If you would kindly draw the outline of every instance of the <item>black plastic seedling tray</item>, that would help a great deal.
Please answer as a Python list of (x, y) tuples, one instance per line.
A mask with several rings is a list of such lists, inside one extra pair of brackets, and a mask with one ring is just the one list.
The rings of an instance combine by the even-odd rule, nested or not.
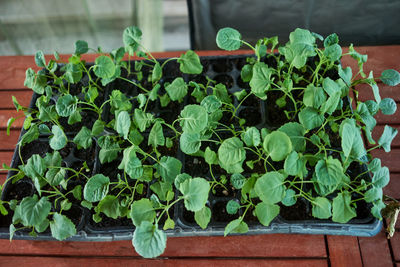
[[(281, 207), (281, 214), (267, 227), (261, 225), (251, 213), (246, 215), (246, 221), (249, 226), (248, 234), (285, 233), (316, 234), (366, 236), (373, 236), (381, 230), (382, 223), (370, 214), (368, 204), (359, 208), (365, 209), (363, 218), (358, 217), (345, 224), (336, 223), (329, 220), (317, 220), (310, 216), (311, 207), (309, 203), (299, 198), (296, 205), (291, 207)], [(242, 211), (235, 215), (226, 214), (225, 206), (229, 200), (240, 200), (240, 192), (219, 192), (210, 195), (207, 205), (211, 210), (213, 215), (207, 229), (203, 230), (195, 223), (193, 213), (186, 210), (181, 202), (174, 206), (171, 215), (175, 222), (175, 229), (165, 231), (170, 236), (200, 236), (223, 235), (226, 224), (240, 215)], [(101, 224), (97, 224), (92, 220), (91, 211), (75, 204), (68, 214), (76, 217), (74, 221), (77, 228), (77, 234), (67, 240), (76, 241), (101, 241), (124, 240), (132, 239), (134, 227), (130, 219), (113, 220), (104, 216)], [(194, 80), (204, 81), (206, 76), (212, 79), (225, 84), (231, 93), (250, 88), (247, 84), (242, 82), (240, 78), (240, 70), (246, 63), (246, 54), (237, 56), (222, 56), (202, 57), (201, 61), (204, 67), (203, 73), (199, 75), (182, 75), (185, 81)], [(92, 175), (101, 172), (109, 172), (104, 175), (115, 174), (116, 168), (111, 163), (101, 165), (98, 157), (99, 147), (94, 143), (91, 148), (83, 151), (72, 146), (62, 150), (65, 165), (69, 166), (86, 161)], [(274, 104), (270, 100), (264, 101), (257, 100), (245, 102), (238, 111), (244, 118), (247, 113), (258, 120), (248, 120), (248, 126), (273, 129), (278, 127), (273, 109)], [(186, 155), (178, 149), (170, 154), (182, 161), (182, 172), (189, 168), (198, 172), (198, 176), (207, 177), (209, 168), (202, 168), (202, 159)], [(26, 177), (14, 184), (9, 181), (6, 185), (0, 198), (4, 201), (17, 194), (19, 190), (25, 190), (29, 196), (34, 194), (35, 190), (32, 182)], [(42, 155), (51, 150), (48, 144), (48, 136), (41, 136), (38, 140), (26, 145), (21, 149), (23, 157), (27, 159), (33, 154), (38, 153)], [(49, 230), (34, 237), (30, 236), (28, 231), (21, 230), (14, 234), (14, 239), (54, 240)], [(178, 114), (183, 104), (190, 104), (192, 100), (189, 94), (181, 104), (166, 110), (160, 109), (160, 105), (157, 101), (152, 108), (152, 112), (157, 115), (170, 112)], [(172, 81), (178, 74), (179, 66), (174, 62), (169, 62), (164, 69), (164, 76), (162, 82)], [(0, 238), (9, 238), (9, 231), (8, 226), (11, 222), (11, 214), (7, 217), (0, 217)], [(103, 102), (107, 99), (113, 87), (124, 88), (124, 81), (115, 81), (105, 87)], [(21, 164), (17, 147), (12, 158), (11, 167), (16, 169)], [(106, 109), (102, 118), (109, 121), (113, 115)], [(305, 212), (301, 219), (291, 216), (300, 210)], [(29, 108), (33, 108), (38, 95), (34, 94)], [(72, 135), (80, 130), (75, 128), (70, 131), (66, 130), (67, 135)], [(147, 198), (150, 196), (150, 182), (147, 187)], [(132, 95), (138, 94), (134, 91), (124, 93)], [(93, 123), (88, 115), (87, 123)], [(234, 97), (234, 105), (239, 103)], [(8, 177), (14, 174), (10, 171)], [(177, 190), (175, 196), (180, 195)], [(166, 60), (161, 58), (160, 63)]]

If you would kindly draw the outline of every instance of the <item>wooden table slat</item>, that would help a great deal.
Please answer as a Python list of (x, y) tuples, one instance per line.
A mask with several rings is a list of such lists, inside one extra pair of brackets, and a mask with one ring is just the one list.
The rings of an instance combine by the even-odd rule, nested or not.
[[(161, 256), (170, 257), (274, 257), (315, 257), (322, 258), (327, 257), (324, 238), (323, 236), (313, 235), (301, 235), (269, 234), (267, 235), (229, 236), (224, 238), (216, 236), (206, 237), (174, 237), (168, 238), (167, 247), (165, 253)], [(0, 240), (0, 255), (42, 255), (65, 256), (69, 255), (80, 256), (137, 256), (130, 241), (98, 242), (70, 242), (13, 240), (11, 243), (7, 240)]]
[(385, 194), (397, 199), (400, 199), (400, 174), (398, 173), (391, 173), (390, 176), (390, 181), (388, 185), (383, 189), (384, 194)]
[(400, 156), (400, 149), (393, 149), (388, 153), (386, 152), (382, 149), (378, 149), (371, 152), (372, 156), (375, 157), (380, 158), (382, 163), (382, 166), (386, 166), (389, 168), (390, 172), (400, 172), (400, 166), (399, 162)]
[(148, 259), (126, 258), (80, 258), (70, 257), (66, 258), (60, 257), (26, 257), (4, 256), (0, 256), (1, 266), (12, 266), (21, 265), (25, 267), (48, 266), (53, 266), (57, 267), (62, 266), (95, 266), (99, 267), (106, 266), (149, 266), (153, 267), (162, 266), (169, 266), (173, 267), (180, 266), (194, 266), (198, 267), (219, 266), (235, 266), (240, 267), (244, 266), (281, 267), (296, 267), (300, 266), (317, 267), (328, 266), (326, 260), (316, 259), (298, 259), (294, 260), (286, 259)]
[(393, 237), (390, 240), (391, 245), (394, 258), (395, 261), (399, 261), (400, 263), (400, 230), (397, 230)]
[(357, 237), (345, 236), (327, 236), (329, 251), (330, 262), (332, 267), (350, 266), (355, 267), (362, 266), (362, 261), (358, 243)]
[(29, 89), (25, 90), (0, 90), (0, 108), (3, 109), (15, 109), (15, 108), (12, 101), (12, 96), (15, 96), (19, 104), (25, 107), (28, 107), (30, 103), (32, 97), (33, 91)]
[(0, 166), (4, 163), (8, 165), (10, 165), (13, 154), (13, 151), (0, 151)]
[[(380, 95), (382, 99), (387, 98), (391, 98), (395, 100), (396, 102), (400, 102), (400, 100), (399, 87), (397, 86), (393, 87), (393, 86), (386, 85), (382, 83), (378, 83), (378, 86), (380, 90)], [(371, 87), (367, 84), (361, 84), (356, 86), (356, 88), (359, 93), (358, 98), (359, 100), (364, 102), (367, 100), (375, 100)]]
[[(0, 66), (2, 66), (2, 70), (0, 73), (0, 90), (5, 89), (20, 89), (25, 88), (24, 85), (25, 75), (26, 69), (30, 67), (36, 71), (41, 68), (37, 67), (34, 61), (34, 56), (2, 56), (0, 59)], [(241, 50), (239, 51), (198, 51), (198, 55), (203, 56), (230, 55), (235, 54), (247, 54), (251, 52), (247, 50)], [(181, 51), (174, 51), (170, 52), (158, 52), (152, 53), (155, 58), (159, 58), (178, 57), (184, 52)], [(81, 57), (88, 62), (93, 62), (98, 55), (96, 54), (86, 54)], [(67, 62), (70, 55), (60, 55), (61, 59), (60, 62)], [(55, 58), (51, 55), (46, 55), (45, 57), (47, 61)], [(125, 56), (125, 60), (129, 59)], [(131, 59), (135, 59), (135, 57)]]
[(5, 172), (1, 173), (0, 174), (0, 184), (4, 184), (5, 181), (7, 176), (7, 173), (3, 173)]
[(15, 129), (19, 130), (22, 128), (24, 121), (25, 117), (23, 112), (21, 111), (17, 112), (17, 111), (13, 109), (14, 110), (0, 110), (0, 134), (5, 134), (5, 131), (2, 130), (5, 130), (7, 128), (7, 124), (8, 120), (12, 117), (17, 119), (12, 125), (11, 129)]
[[(0, 65), (2, 66), (2, 70), (0, 73), (0, 89), (19, 89), (24, 88), (23, 84), (25, 77), (25, 70), (30, 67), (36, 70), (40, 69), (35, 65), (33, 56), (21, 56), (17, 57), (11, 56), (4, 56), (0, 58)], [(399, 69), (398, 56), (398, 51), (400, 46), (396, 45), (392, 46), (386, 46), (383, 54), (380, 47), (357, 47), (356, 49), (361, 53), (368, 54), (368, 61), (364, 66), (364, 70), (367, 74), (371, 70), (373, 70), (376, 77), (378, 77), (384, 69)], [(198, 51), (198, 55), (202, 56), (236, 54), (246, 54), (252, 51), (244, 50), (238, 51)], [(351, 66), (355, 74), (357, 62), (349, 56), (344, 56), (342, 59), (343, 66)], [(156, 52), (152, 54), (157, 58), (168, 57), (174, 57), (179, 56), (182, 52)], [(89, 62), (93, 62), (97, 55), (95, 54), (87, 54), (82, 56), (82, 58)], [(61, 55), (61, 61), (65, 62), (68, 59), (69, 55)], [(54, 57), (52, 56), (46, 55), (46, 61)], [(348, 49), (344, 48), (343, 50), (344, 54)]]
[[(384, 70), (389, 69), (400, 69), (399, 58), (399, 53), (400, 45), (389, 45), (384, 47), (380, 46), (373, 46), (355, 47), (355, 50), (361, 54), (368, 54), (368, 59), (364, 66), (364, 72), (368, 75), (370, 71), (373, 71), (374, 77), (379, 77)], [(351, 66), (354, 74), (358, 71), (357, 61), (349, 56), (344, 56), (341, 60), (343, 66)], [(349, 49), (344, 48), (342, 53), (346, 53)]]
[(10, 131), (10, 135), (9, 136), (7, 135), (5, 130), (0, 130), (0, 139), (1, 149), (2, 151), (7, 150), (12, 151), (15, 149), (20, 133), (20, 129), (14, 129)]
[[(384, 130), (385, 125), (378, 125), (373, 129), (372, 136), (376, 143), (380, 138)], [(392, 148), (399, 148), (400, 146), (400, 134), (399, 134), (393, 139), (392, 144)], [(389, 125), (392, 127), (396, 129), (400, 132), (400, 125)]]
[(392, 260), (388, 243), (385, 233), (382, 230), (377, 236), (371, 237), (362, 237), (358, 238), (364, 267), (388, 266), (392, 265)]
[(375, 118), (377, 122), (377, 124), (400, 124), (400, 119), (399, 115), (400, 109), (400, 104), (396, 102), (397, 110), (394, 115), (385, 115), (380, 111), (376, 114)]

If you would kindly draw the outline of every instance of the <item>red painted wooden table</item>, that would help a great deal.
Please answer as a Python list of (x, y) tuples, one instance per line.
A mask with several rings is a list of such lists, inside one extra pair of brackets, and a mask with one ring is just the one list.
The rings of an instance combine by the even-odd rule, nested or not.
[[(201, 266), (221, 265), (238, 266), (381, 266), (400, 266), (400, 223), (397, 224), (397, 233), (393, 239), (387, 240), (383, 229), (376, 237), (364, 238), (337, 236), (281, 234), (249, 236), (207, 237), (187, 237), (169, 238), (166, 251), (160, 258), (152, 260), (141, 259), (135, 252), (130, 241), (102, 242), (87, 242), (27, 241), (15, 240), (10, 243), (8, 240), (0, 240), (0, 266), (82, 266), (92, 264), (96, 266), (123, 266), (127, 265), (172, 266), (186, 265)], [(6, 126), (8, 118), (17, 116), (11, 100), (11, 95), (15, 95), (22, 105), (28, 106), (33, 92), (23, 86), (25, 71), (29, 66), (36, 69), (33, 56), (2, 56), (0, 60), (0, 163), (10, 163), (13, 152), (24, 118), (16, 120), (9, 136), (6, 135)], [(357, 51), (368, 54), (368, 61), (365, 67), (366, 72), (373, 70), (376, 77), (386, 68), (400, 69), (400, 46), (386, 46), (382, 47), (359, 47)], [(384, 192), (400, 200), (400, 163), (400, 136), (394, 139), (392, 153), (387, 155), (384, 151), (375, 153), (391, 171), (391, 181)], [(399, 108), (395, 116), (378, 115), (378, 125), (374, 133), (375, 138), (382, 133), (384, 123), (400, 129)], [(391, 97), (400, 104), (400, 87), (393, 88), (380, 84), (382, 98)], [(366, 87), (360, 89), (360, 99), (372, 99), (372, 91)], [(356, 67), (355, 61), (349, 57), (344, 57), (342, 61), (344, 66)], [(155, 56), (164, 57), (179, 56), (180, 52), (170, 52), (166, 53), (154, 53)], [(219, 51), (198, 52), (202, 55), (215, 55), (228, 53)], [(7, 173), (0, 173), (0, 183), (4, 182)], [(86, 61), (94, 61), (94, 55), (85, 55)]]

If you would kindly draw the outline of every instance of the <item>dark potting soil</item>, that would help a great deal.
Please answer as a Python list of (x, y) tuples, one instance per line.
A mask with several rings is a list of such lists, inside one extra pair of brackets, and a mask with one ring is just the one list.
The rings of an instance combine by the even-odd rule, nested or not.
[(254, 207), (250, 207), (247, 211), (244, 217), (244, 221), (249, 224), (259, 224), (259, 221), (257, 217), (253, 214), (255, 209)]
[[(7, 186), (7, 190), (3, 191), (3, 197), (5, 201), (8, 201), (14, 199), (18, 201), (20, 201), (24, 198), (26, 197), (33, 196), (35, 192), (35, 190), (33, 184), (27, 179), (29, 178), (24, 178), (20, 180), (13, 184), (11, 183)], [(9, 226), (12, 222), (12, 218), (14, 213), (10, 208), (6, 206), (7, 210), (9, 210), (9, 212), (6, 216), (0, 215), (0, 228), (8, 228)], [(4, 204), (7, 205), (9, 204)]]
[[(361, 164), (356, 162), (352, 162), (346, 172), (351, 178), (352, 179), (356, 178), (358, 175), (366, 171), (367, 170), (367, 166), (365, 164)], [(366, 173), (361, 177), (360, 181), (361, 179), (365, 179), (366, 181), (370, 181), (371, 177)]]
[(242, 89), (250, 89), (250, 85), (249, 82), (244, 82), (240, 76), (239, 76), (236, 81), (238, 87)]
[[(166, 107), (161, 107), (161, 105), (160, 104), (157, 108), (161, 111), (159, 113), (159, 117), (163, 119), (166, 123), (170, 124), (175, 120), (177, 119), (182, 109), (182, 103), (179, 103), (175, 101), (171, 101)], [(174, 124), (177, 126), (179, 126), (179, 124)]]
[[(252, 152), (248, 151), (246, 153), (246, 160), (243, 165), (244, 173), (255, 173), (262, 174), (266, 173), (263, 160), (259, 160), (258, 159), (258, 156)], [(246, 163), (246, 161), (253, 161), (253, 166), (252, 170)], [(267, 163), (267, 171), (269, 166)], [(254, 162), (255, 160), (257, 160), (259, 161)]]
[(231, 60), (227, 58), (225, 59), (217, 59), (213, 60), (212, 67), (212, 69), (214, 72), (221, 73), (231, 72), (233, 69), (233, 65)]
[(280, 126), (288, 122), (289, 120), (286, 116), (284, 112), (287, 108), (288, 107), (281, 108), (276, 104), (276, 100), (283, 96), (283, 92), (273, 91), (269, 92), (267, 100), (265, 100), (265, 107), (266, 111), (267, 123), (272, 126)]
[(194, 216), (195, 216), (194, 212), (186, 210), (183, 206), (182, 219), (183, 217), (183, 223), (192, 224), (196, 224), (196, 222)]
[(74, 143), (70, 142), (68, 142), (65, 147), (60, 150), (59, 152), (62, 158), (64, 159), (68, 157), (70, 155), (72, 155), (72, 152), (75, 148), (76, 147)]
[(258, 108), (243, 107), (239, 112), (239, 117), (245, 119), (246, 121), (244, 125), (245, 126), (255, 126), (260, 124), (264, 121), (263, 120), (261, 113)]
[[(368, 219), (366, 218), (371, 218), (371, 208), (374, 206), (370, 203), (368, 203), (363, 200), (361, 201), (357, 201), (356, 204), (356, 211), (357, 215), (356, 219), (363, 220)], [(360, 198), (360, 196), (356, 197), (353, 198), (355, 199)]]
[(140, 183), (143, 184), (143, 189), (141, 193), (140, 193), (136, 190), (134, 198), (135, 202), (137, 200), (139, 200), (147, 196), (148, 194), (148, 184), (146, 183)]
[(219, 201), (213, 204), (211, 210), (212, 208), (212, 220), (215, 222), (229, 222), (239, 217), (239, 213), (235, 214), (232, 215), (227, 213), (226, 208), (226, 206), (228, 202), (227, 200), (223, 201)]
[(81, 171), (78, 175), (74, 172), (72, 170), (68, 170), (67, 173), (67, 177), (68, 177), (75, 181), (86, 181), (87, 178), (83, 175), (85, 175), (89, 177), (91, 176), (94, 168), (94, 164), (93, 162), (89, 163), (86, 164), (88, 168), (84, 168), (84, 166), (83, 161), (77, 160), (76, 161), (72, 161), (67, 164), (63, 161), (61, 166), (70, 168), (78, 172)]
[(197, 74), (199, 75), (189, 75), (189, 80), (192, 81), (196, 82), (196, 83), (205, 85), (207, 84), (207, 80), (206, 76), (202, 74)]
[(218, 165), (212, 165), (212, 170), (214, 177), (220, 177), (221, 175), (225, 175), (226, 177), (230, 177), (230, 175), (222, 168)]
[(213, 189), (213, 193), (215, 189), (215, 193), (214, 196), (219, 197), (235, 197), (237, 193), (237, 190), (232, 186), (228, 184), (226, 184), (225, 187), (224, 187), (220, 185), (216, 185)]
[[(82, 93), (81, 87), (82, 88), (87, 87), (88, 85), (88, 79), (87, 75), (84, 75), (81, 81), (76, 84), (71, 84), (70, 87), (69, 93), (74, 96), (77, 96), (81, 101), (85, 100), (85, 93)], [(94, 104), (98, 107), (100, 107), (104, 99), (104, 96), (105, 88), (99, 87), (101, 88), (97, 88), (98, 94), (98, 95), (94, 101)]]
[(252, 95), (249, 96), (243, 101), (242, 106), (252, 107), (255, 108), (260, 109), (261, 103), (262, 100), (261, 100), (256, 96), (252, 94)]
[(89, 164), (93, 162), (94, 162), (96, 154), (96, 149), (95, 142), (93, 141), (91, 146), (90, 147), (86, 149), (82, 148), (78, 149), (75, 144), (73, 155), (78, 159), (85, 161)]
[[(230, 112), (224, 111), (223, 114), (222, 118), (218, 122), (227, 126), (232, 125), (230, 124), (239, 125), (238, 120), (236, 117), (232, 117), (232, 113)], [(223, 129), (226, 127), (220, 126), (217, 127)]]
[(79, 231), (83, 226), (84, 218), (85, 220), (85, 215), (83, 209), (79, 206), (73, 204), (69, 210), (65, 211), (62, 212), (62, 214), (66, 216), (73, 222), (75, 226), (77, 231)]
[[(158, 224), (160, 229), (161, 228), (165, 225), (164, 224), (168, 217), (166, 213), (164, 213), (159, 220)], [(168, 211), (169, 215), (171, 219), (174, 219), (174, 214), (175, 210), (173, 205)], [(159, 214), (156, 215), (159, 216)]]
[(209, 166), (205, 161), (203, 157), (197, 157), (186, 155), (185, 156), (184, 172), (192, 176), (193, 177), (199, 176), (201, 177), (205, 177), (209, 172)]
[[(140, 89), (136, 86), (134, 84), (122, 79), (117, 79), (112, 83), (112, 87), (110, 92), (110, 94), (112, 90), (120, 90), (123, 94), (133, 96), (138, 94)], [(136, 83), (138, 82), (135, 74), (131, 74), (128, 76), (127, 70), (122, 68), (121, 71), (121, 77), (122, 77)]]
[(236, 68), (236, 69), (241, 70), (247, 63), (246, 58), (238, 58), (234, 59), (231, 59), (232, 63)]
[(170, 76), (175, 77), (179, 77), (183, 75), (181, 71), (180, 72), (180, 67), (178, 62), (174, 60), (172, 60), (165, 64), (165, 65), (163, 68), (163, 76), (165, 77)]
[(82, 118), (81, 122), (78, 122), (71, 125), (68, 122), (68, 117), (60, 117), (59, 120), (60, 124), (63, 128), (65, 133), (76, 133), (80, 131), (83, 126), (85, 126), (89, 129), (91, 129), (94, 123), (98, 118), (98, 114), (96, 112), (92, 111), (81, 111), (81, 114), (80, 112)]
[[(12, 223), (13, 211), (10, 211), (7, 215), (3, 216), (2, 214), (0, 217), (0, 228), (9, 228), (10, 224)], [(4, 206), (8, 209), (6, 210), (10, 210), (8, 206), (9, 205), (6, 205)]]
[(226, 86), (227, 89), (232, 88), (234, 86), (234, 82), (233, 78), (229, 75), (225, 74), (220, 74), (216, 76), (212, 79), (214, 80), (218, 83), (216, 84), (220, 83)]
[(297, 199), (297, 202), (293, 205), (289, 207), (282, 205), (284, 204), (279, 203), (280, 209), (280, 215), (283, 219), (291, 221), (296, 220), (309, 220), (314, 218), (311, 215), (311, 210), (309, 206), (306, 202), (301, 199)]
[(33, 196), (35, 192), (35, 189), (33, 185), (28, 178), (24, 178), (13, 184), (11, 182), (8, 186), (7, 190), (3, 192), (4, 196), (4, 200), (8, 201), (14, 199), (21, 201), (22, 199), (26, 197)]
[(169, 148), (165, 146), (163, 146), (157, 147), (158, 152), (160, 152), (162, 156), (170, 156), (175, 157), (177, 156), (178, 148), (178, 139), (174, 139), (173, 141), (172, 139), (173, 146)]
[(325, 128), (325, 132), (329, 135), (330, 143), (332, 147), (341, 147), (341, 139), (338, 133), (334, 133), (329, 126), (326, 126)]
[(134, 226), (131, 219), (129, 219), (126, 217), (114, 219), (109, 217), (102, 213), (101, 212), (99, 216), (103, 219), (101, 221), (97, 223), (93, 221), (92, 216), (91, 214), (89, 223), (93, 229), (100, 230), (104, 229), (105, 228), (112, 228), (127, 227), (134, 228)]
[(105, 176), (109, 177), (111, 181), (117, 181), (118, 179), (118, 175), (122, 178), (124, 177), (123, 170), (118, 169), (118, 167), (122, 159), (123, 158), (117, 158), (117, 159), (113, 161), (108, 163), (104, 163), (100, 164), (99, 170), (98, 173), (102, 174)]
[[(76, 178), (72, 178), (68, 180), (67, 187), (66, 189), (62, 188), (61, 189), (60, 191), (64, 194), (65, 194), (76, 188), (77, 186), (81, 186), (81, 197), (83, 192), (83, 191), (86, 180), (84, 177), (80, 177)], [(68, 200), (72, 203), (80, 204), (80, 200), (76, 199), (72, 193), (71, 193), (67, 195)]]
[(41, 156), (41, 157), (45, 157), (46, 153), (50, 151), (51, 149), (49, 145), (49, 142), (47, 138), (42, 138), (44, 139), (39, 139), (35, 140), (30, 143), (26, 144), (25, 145), (21, 147), (21, 155), (24, 163), (28, 162), (27, 161), (32, 155), (37, 154)]

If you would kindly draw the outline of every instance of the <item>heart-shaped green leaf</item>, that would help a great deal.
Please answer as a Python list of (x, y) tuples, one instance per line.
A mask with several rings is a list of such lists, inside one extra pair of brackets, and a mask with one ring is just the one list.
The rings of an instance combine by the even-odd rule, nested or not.
[(56, 110), (59, 115), (63, 117), (67, 117), (69, 116), (76, 110), (77, 106), (77, 98), (69, 94), (67, 95), (65, 95), (58, 98), (56, 105)]
[(116, 67), (114, 63), (110, 57), (106, 56), (100, 56), (96, 58), (95, 63), (93, 70), (95, 74), (97, 77), (107, 79), (113, 77), (116, 70)]
[(317, 181), (323, 185), (330, 186), (335, 186), (339, 184), (342, 180), (342, 178), (344, 174), (342, 165), (338, 159), (335, 159), (330, 156), (328, 159), (320, 159), (315, 167), (315, 170)]
[(274, 204), (281, 201), (284, 197), (286, 188), (284, 184), (285, 177), (280, 173), (276, 171), (272, 171), (265, 174), (259, 178), (257, 180), (254, 186), (255, 191), (258, 197), (264, 202), (270, 204)]
[(211, 209), (206, 206), (205, 206), (200, 210), (195, 212), (195, 216), (194, 217), (196, 222), (202, 229), (206, 229), (211, 219)]
[(140, 226), (142, 222), (146, 221), (152, 223), (154, 220), (156, 216), (156, 212), (150, 200), (145, 198), (140, 200), (133, 202), (130, 208), (130, 216), (134, 225), (136, 226)]
[(82, 148), (81, 147), (85, 149), (89, 148), (92, 144), (93, 139), (92, 138), (92, 133), (89, 129), (84, 126), (83, 126), (76, 136), (74, 137), (73, 141), (76, 145), (77, 143), (78, 148)]
[(73, 52), (77, 55), (79, 55), (87, 53), (89, 49), (88, 47), (88, 43), (87, 42), (82, 40), (79, 40), (75, 42), (75, 52)]
[(263, 146), (267, 153), (271, 158), (274, 161), (280, 161), (285, 159), (288, 154), (292, 151), (292, 145), (291, 141), (289, 137), (286, 133), (278, 131), (274, 131), (266, 136), (263, 143)]
[(319, 114), (318, 110), (317, 110), (313, 108), (307, 107), (304, 109), (298, 114), (300, 123), (308, 130), (311, 130), (322, 125), (324, 120), (324, 116), (321, 114)]
[(181, 55), (179, 59), (177, 60), (180, 65), (180, 69), (183, 73), (192, 74), (199, 74), (203, 71), (203, 66), (201, 65), (199, 56), (193, 51), (189, 49), (186, 53), (182, 54)]
[(76, 229), (74, 224), (69, 218), (64, 215), (57, 213), (53, 214), (53, 219), (50, 223), (50, 227), (51, 231), (53, 237), (60, 241), (64, 240), (76, 234)]
[(236, 30), (232, 28), (226, 27), (227, 28), (220, 29), (217, 34), (216, 39), (217, 46), (222, 49), (230, 51), (239, 49), (241, 45), (241, 34)]
[(175, 78), (174, 81), (165, 88), (171, 100), (176, 101), (180, 101), (184, 98), (187, 93), (188, 89), (187, 85), (181, 76), (177, 78)]
[(332, 210), (332, 220), (335, 222), (343, 223), (347, 223), (352, 218), (356, 217), (356, 212), (355, 208), (351, 206), (351, 196), (349, 192), (345, 191), (341, 193), (340, 193), (333, 199)]
[(130, 26), (125, 29), (123, 33), (123, 42), (128, 53), (132, 56), (134, 55), (134, 52), (136, 52), (140, 44), (142, 33), (140, 29), (138, 27), (134, 26)]
[(197, 152), (200, 148), (201, 144), (200, 134), (197, 133), (193, 134), (189, 134), (185, 132), (181, 135), (180, 140), (180, 150), (186, 154), (193, 154)]
[(25, 197), (21, 202), (19, 206), (20, 208), (20, 214), (22, 222), (25, 226), (35, 226), (41, 224), (47, 217), (51, 209), (51, 204), (46, 197), (42, 197), (39, 201), (37, 195), (33, 195), (32, 197)]
[(208, 195), (210, 190), (210, 185), (208, 181), (202, 178), (194, 178), (192, 179), (188, 179), (181, 183), (179, 189), (183, 195), (185, 208), (190, 211), (194, 211), (195, 212), (201, 210), (205, 205), (208, 199)]
[(153, 126), (150, 132), (148, 139), (148, 145), (150, 145), (154, 147), (155, 148), (158, 146), (163, 146), (165, 143), (165, 138), (163, 133), (162, 126), (160, 122), (156, 122)]
[(90, 202), (97, 202), (103, 199), (107, 194), (109, 190), (110, 179), (102, 174), (96, 174), (89, 179), (84, 188), (84, 199)]
[(379, 108), (380, 108), (383, 114), (388, 115), (392, 115), (396, 112), (397, 108), (397, 105), (395, 101), (391, 98), (384, 98), (379, 104)]
[(280, 207), (278, 205), (274, 204), (268, 204), (264, 202), (260, 202), (262, 203), (257, 204), (255, 209), (255, 213), (257, 217), (261, 224), (265, 226), (269, 226), (272, 220), (278, 215), (280, 211)]
[(214, 95), (208, 95), (210, 96), (206, 96), (201, 102), (201, 106), (203, 106), (209, 114), (219, 109), (222, 105), (222, 103), (220, 99), (219, 99)]
[(191, 134), (198, 133), (205, 129), (207, 125), (208, 120), (208, 116), (207, 112), (205, 108), (199, 105), (187, 105), (181, 112), (181, 124), (183, 131), (188, 133)]
[(395, 86), (399, 84), (400, 82), (400, 74), (398, 71), (391, 69), (387, 69), (389, 70), (384, 70), (381, 75), (380, 78), (382, 82), (390, 86)]
[(387, 125), (385, 125), (383, 133), (378, 141), (378, 144), (382, 146), (384, 148), (385, 152), (390, 152), (391, 148), (391, 144), (398, 132), (398, 130)]
[(165, 233), (161, 230), (158, 229), (157, 225), (154, 225), (148, 221), (144, 221), (135, 229), (132, 241), (132, 243), (135, 249), (142, 257), (147, 258), (154, 258), (160, 256), (164, 251), (166, 247), (167, 238)]
[(225, 169), (229, 173), (238, 173), (242, 172), (241, 166), (244, 160), (246, 155), (245, 150), (243, 146), (243, 142), (237, 137), (232, 137), (224, 140), (218, 150), (218, 156), (221, 167)]
[(165, 182), (172, 184), (173, 184), (176, 177), (181, 172), (182, 164), (179, 160), (173, 157), (167, 156), (163, 156), (159, 162), (160, 163), (156, 164), (156, 169)]
[(266, 93), (271, 87), (271, 83), (272, 69), (269, 68), (265, 63), (261, 62), (257, 62), (253, 67), (253, 73), (252, 77), (250, 81), (250, 86), (253, 93), (260, 98), (264, 100), (267, 98)]
[(280, 127), (278, 130), (287, 134), (289, 137), (292, 143), (293, 149), (294, 150), (298, 152), (302, 152), (305, 150), (306, 146), (306, 142), (304, 136), (306, 132), (306, 131), (303, 125), (299, 123), (295, 122), (289, 122)]
[(67, 143), (67, 138), (64, 133), (62, 129), (59, 126), (55, 125), (54, 125), (52, 126), (52, 130), (53, 136), (49, 138), (51, 138), (49, 143), (51, 148), (54, 150), (59, 150), (63, 148), (64, 148)]
[(327, 198), (321, 197), (316, 197), (312, 203), (312, 215), (317, 218), (322, 219), (327, 219), (331, 217), (332, 215), (331, 207), (331, 203)]
[(131, 119), (128, 112), (126, 111), (123, 111), (119, 112), (117, 117), (116, 120), (115, 130), (126, 139), (127, 139), (129, 132), (131, 124)]

